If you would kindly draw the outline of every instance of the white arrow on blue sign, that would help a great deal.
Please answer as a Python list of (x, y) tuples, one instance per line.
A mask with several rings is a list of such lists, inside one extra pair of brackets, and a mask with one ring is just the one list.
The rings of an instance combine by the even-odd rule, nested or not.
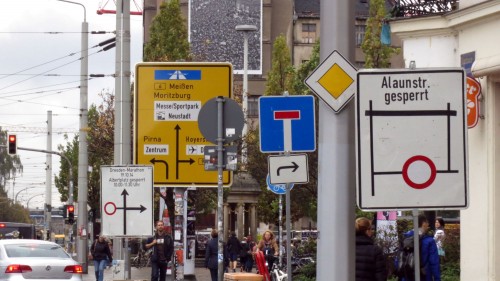
[(315, 151), (316, 147), (315, 108), (314, 97), (309, 95), (304, 95), (300, 96), (263, 96), (259, 98), (259, 116), (260, 138), (260, 149), (262, 153), (291, 152), (308, 152)]
[[(268, 174), (266, 178), (266, 181), (268, 189), (269, 190), (276, 194), (281, 195), (286, 194), (286, 184), (272, 184), (270, 181), (270, 175)], [(294, 185), (293, 183), (289, 183), (290, 187), (290, 191), (292, 189)]]

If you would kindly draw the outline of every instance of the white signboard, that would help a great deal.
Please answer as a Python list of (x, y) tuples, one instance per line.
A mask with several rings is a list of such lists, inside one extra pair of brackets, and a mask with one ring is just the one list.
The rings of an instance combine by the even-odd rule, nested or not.
[(357, 202), (361, 209), (383, 210), (392, 209), (465, 209), (468, 205), (467, 140), (465, 74), (462, 68), (447, 68), (445, 69), (399, 70), (365, 70), (358, 72), (357, 83), (358, 87), (356, 99), (357, 183)]
[(109, 236), (153, 236), (153, 167), (142, 165), (130, 165), (128, 166), (101, 166), (101, 205), (102, 227), (102, 234)]
[(268, 157), (268, 162), (270, 182), (271, 184), (302, 183), (308, 183), (308, 163), (306, 154), (296, 154), (294, 155), (285, 156), (281, 156), (273, 155)]

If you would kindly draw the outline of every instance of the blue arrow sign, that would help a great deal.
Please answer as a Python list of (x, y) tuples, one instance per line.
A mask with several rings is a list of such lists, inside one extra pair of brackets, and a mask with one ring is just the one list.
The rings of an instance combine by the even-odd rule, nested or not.
[(316, 147), (315, 112), (314, 96), (303, 95), (305, 96), (263, 96), (259, 98), (259, 116), (260, 138), (260, 150), (265, 153), (280, 152), (308, 152), (315, 151)]

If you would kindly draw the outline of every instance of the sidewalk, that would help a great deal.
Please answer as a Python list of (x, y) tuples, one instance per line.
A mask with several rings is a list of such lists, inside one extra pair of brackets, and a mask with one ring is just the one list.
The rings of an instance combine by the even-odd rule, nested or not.
[[(131, 270), (131, 280), (150, 280), (151, 271), (151, 267), (147, 267), (139, 269), (132, 267)], [(195, 276), (185, 276), (185, 280), (210, 281), (210, 273), (208, 269), (202, 268), (195, 268)], [(106, 268), (104, 274), (104, 281), (119, 280), (123, 280), (124, 273), (120, 272), (115, 273), (113, 267), (109, 268)], [(94, 265), (88, 265), (88, 274), (82, 274), (83, 281), (95, 281)], [(172, 275), (167, 275), (166, 281), (172, 280)]]

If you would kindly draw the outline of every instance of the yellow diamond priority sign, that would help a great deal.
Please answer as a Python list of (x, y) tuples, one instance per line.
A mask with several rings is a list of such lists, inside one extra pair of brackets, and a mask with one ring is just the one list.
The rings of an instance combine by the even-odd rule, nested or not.
[(312, 73), (305, 81), (306, 85), (320, 98), (327, 104), (337, 113), (341, 110), (354, 95), (356, 88), (356, 76), (357, 72), (356, 68), (337, 51), (333, 51)]

